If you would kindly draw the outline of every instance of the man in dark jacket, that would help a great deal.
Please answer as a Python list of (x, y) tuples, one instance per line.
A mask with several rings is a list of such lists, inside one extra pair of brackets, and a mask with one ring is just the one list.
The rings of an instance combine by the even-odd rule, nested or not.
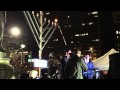
[(75, 55), (72, 57), (71, 58), (67, 63), (65, 69), (65, 75), (66, 79), (83, 79), (83, 70), (85, 70), (85, 72), (88, 68), (83, 59), (82, 57), (81, 59), (81, 53), (80, 49), (76, 49), (75, 51)]
[(65, 52), (65, 56), (62, 58), (61, 63), (61, 79), (65, 79), (65, 71), (64, 71), (66, 64), (71, 57), (70, 56), (71, 52), (72, 53), (71, 49), (66, 49)]

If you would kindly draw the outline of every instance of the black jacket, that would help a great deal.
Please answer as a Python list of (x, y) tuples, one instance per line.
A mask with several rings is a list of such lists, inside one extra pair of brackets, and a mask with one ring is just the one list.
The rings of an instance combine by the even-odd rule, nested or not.
[(64, 79), (65, 79), (65, 70), (64, 72), (66, 64), (68, 60), (66, 56), (64, 56), (61, 61), (61, 78)]

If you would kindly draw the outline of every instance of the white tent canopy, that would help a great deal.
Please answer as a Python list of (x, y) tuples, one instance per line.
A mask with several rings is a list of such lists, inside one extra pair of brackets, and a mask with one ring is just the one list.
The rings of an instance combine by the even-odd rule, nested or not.
[(119, 53), (114, 49), (112, 49), (105, 54), (97, 59), (93, 60), (93, 61), (95, 68), (99, 68), (101, 70), (109, 70), (109, 55), (116, 53)]

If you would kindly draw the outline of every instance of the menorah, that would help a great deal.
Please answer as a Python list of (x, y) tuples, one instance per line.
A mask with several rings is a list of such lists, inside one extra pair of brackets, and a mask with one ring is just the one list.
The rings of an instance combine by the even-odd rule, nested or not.
[[(34, 11), (30, 13), (29, 11), (23, 11), (24, 14), (26, 18), (31, 30), (37, 44), (39, 49), (39, 59), (42, 59), (42, 52), (48, 42), (57, 28), (58, 27), (57, 20), (57, 18), (54, 22), (53, 20), (51, 24), (49, 19), (48, 22), (45, 17), (43, 22), (43, 11), (40, 11), (40, 13), (38, 13), (35, 15)], [(39, 77), (40, 75), (40, 67), (39, 69)]]
[(45, 17), (43, 22), (43, 11), (39, 11), (41, 12), (36, 14), (36, 16), (33, 10), (31, 13), (28, 11), (23, 11), (29, 25), (33, 35), (37, 44), (39, 48), (39, 59), (42, 59), (42, 52), (49, 40), (50, 39), (57, 28), (58, 27), (57, 22), (57, 20), (53, 21), (52, 20), (52, 24), (49, 19), (48, 22)]

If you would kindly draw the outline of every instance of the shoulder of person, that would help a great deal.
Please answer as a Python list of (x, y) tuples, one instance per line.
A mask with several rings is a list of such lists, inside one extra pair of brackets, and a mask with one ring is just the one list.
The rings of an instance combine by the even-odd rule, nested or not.
[(84, 57), (80, 57), (81, 60), (85, 60)]
[(61, 59), (61, 61), (65, 61), (63, 60), (67, 57), (65, 56)]
[(61, 59), (63, 60), (67, 58), (67, 56), (65, 56)]
[(92, 60), (89, 60), (89, 63), (93, 63)]

